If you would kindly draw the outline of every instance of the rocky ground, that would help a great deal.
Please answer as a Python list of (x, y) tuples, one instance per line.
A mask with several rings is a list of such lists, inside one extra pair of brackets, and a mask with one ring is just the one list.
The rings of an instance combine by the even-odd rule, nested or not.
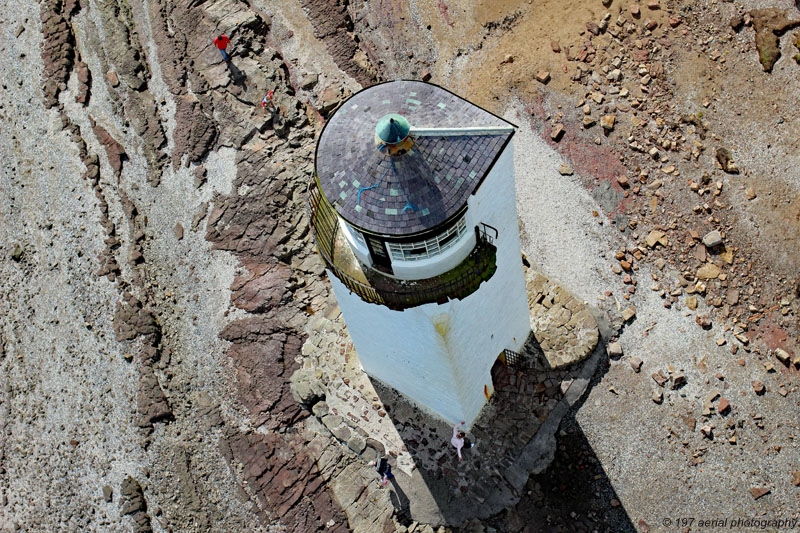
[[(700, 531), (700, 519), (798, 519), (800, 463), (797, 447), (800, 346), (800, 188), (797, 103), (799, 9), (789, 0), (686, 1), (518, 0), (384, 2), (297, 0), (279, 2), (115, 0), (11, 0), (0, 19), (0, 63), (3, 73), (0, 202), (0, 427), (0, 526), (13, 531), (131, 530), (140, 531), (434, 531), (403, 499), (419, 487), (401, 478), (392, 490), (381, 490), (367, 461), (382, 443), (371, 435), (343, 435), (319, 409), (321, 390), (299, 391), (291, 381), (327, 355), (348, 358), (346, 330), (312, 346), (315, 328), (339, 318), (304, 216), (304, 190), (313, 169), (314, 140), (327, 114), (352, 92), (382, 79), (413, 78), (436, 82), (519, 124), (515, 160), (523, 250), (532, 266), (592, 306), (608, 351), (586, 394), (561, 423), (552, 465), (509, 497), (507, 510), (466, 524), (452, 519), (453, 528), (471, 531)], [(220, 31), (232, 37), (233, 62), (226, 66), (210, 41)], [(262, 109), (258, 102), (274, 88), (275, 108)]]

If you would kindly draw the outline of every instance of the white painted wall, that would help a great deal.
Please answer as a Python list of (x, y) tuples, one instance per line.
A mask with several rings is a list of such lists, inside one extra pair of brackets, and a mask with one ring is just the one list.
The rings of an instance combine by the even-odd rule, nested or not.
[[(462, 262), (469, 254), (474, 247), (476, 242), (474, 230), (474, 223), (471, 227), (467, 217), (467, 230), (453, 245), (442, 253), (432, 257), (411, 261), (398, 260), (392, 257), (392, 267), (393, 273), (392, 277), (407, 280), (416, 280), (434, 277), (450, 270)], [(368, 266), (372, 266), (372, 260), (366, 245), (357, 241), (353, 234), (356, 230), (340, 217), (340, 224), (346, 240), (356, 256), (360, 261)], [(387, 248), (387, 253), (391, 258), (391, 253)]]
[(350, 246), (355, 256), (363, 263), (368, 266), (372, 267), (372, 260), (367, 247), (365, 243), (361, 243), (355, 238), (354, 233), (358, 231), (341, 217), (339, 217), (339, 225), (342, 230), (346, 240)]
[(480, 221), (492, 225), (499, 230), (496, 274), (474, 293), (462, 300), (452, 300), (445, 304), (428, 304), (396, 312), (380, 305), (366, 303), (350, 291), (333, 275), (329, 276), (362, 366), (367, 373), (393, 387), (427, 409), (453, 424), (464, 420), (471, 426), (485, 402), (484, 385), (493, 393), (490, 370), (501, 351), (506, 348), (519, 351), (530, 330), (527, 298), (521, 261), (513, 171), (513, 147), (509, 145), (485, 180), (477, 194), (469, 198), (468, 221), (470, 229)]

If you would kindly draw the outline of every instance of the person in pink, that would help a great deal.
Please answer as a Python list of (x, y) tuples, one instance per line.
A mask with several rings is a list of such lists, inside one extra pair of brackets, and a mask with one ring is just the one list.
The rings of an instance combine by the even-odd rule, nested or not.
[(226, 62), (230, 61), (226, 51), (228, 44), (230, 44), (230, 40), (225, 34), (221, 34), (212, 41), (220, 51), (224, 61)]
[[(461, 423), (454, 426), (453, 429), (453, 436), (451, 440), (452, 445), (456, 448), (458, 455), (459, 461), (463, 460), (462, 456), (461, 451), (465, 444), (465, 433), (463, 432), (464, 420)], [(471, 443), (466, 447), (470, 448), (475, 444)]]

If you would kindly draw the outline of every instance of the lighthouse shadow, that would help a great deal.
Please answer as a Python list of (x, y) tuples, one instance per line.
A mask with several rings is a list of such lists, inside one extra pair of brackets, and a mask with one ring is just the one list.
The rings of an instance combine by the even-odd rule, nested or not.
[[(561, 422), (554, 457), (549, 466), (541, 472), (530, 475), (517, 502), (493, 516), (486, 522), (500, 531), (612, 531), (622, 533), (635, 533), (637, 530), (586, 436), (575, 417), (584, 400), (573, 406)], [(648, 529), (640, 523), (640, 530)]]
[[(556, 530), (551, 527), (553, 520), (562, 522), (567, 531), (575, 530), (575, 522), (586, 522), (589, 531), (607, 523), (614, 524), (613, 531), (635, 531), (599, 460), (574, 417), (584, 399), (564, 400), (565, 383), (572, 383), (576, 378), (588, 380), (582, 399), (601, 378), (607, 367), (604, 343), (600, 344), (589, 359), (571, 371), (525, 369), (521, 371), (498, 362), (492, 370), (495, 392), (466, 437), (476, 445), (462, 450), (463, 460), (459, 461), (451, 440), (454, 428), (374, 378), (370, 380), (404, 445), (397, 463), (413, 461), (412, 477), (401, 476), (408, 502), (407, 517), (420, 523), (458, 525), (477, 520), (503, 531), (518, 531), (531, 524), (541, 524), (540, 528), (528, 527), (532, 531)], [(556, 437), (559, 426), (564, 430)]]

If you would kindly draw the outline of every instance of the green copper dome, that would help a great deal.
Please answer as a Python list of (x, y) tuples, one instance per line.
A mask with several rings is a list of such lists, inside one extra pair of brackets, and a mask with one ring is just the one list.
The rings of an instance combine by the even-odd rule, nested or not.
[(396, 114), (389, 114), (382, 117), (378, 122), (375, 130), (377, 135), (380, 140), (388, 144), (396, 144), (404, 140), (408, 135), (410, 128), (410, 124), (402, 115)]

